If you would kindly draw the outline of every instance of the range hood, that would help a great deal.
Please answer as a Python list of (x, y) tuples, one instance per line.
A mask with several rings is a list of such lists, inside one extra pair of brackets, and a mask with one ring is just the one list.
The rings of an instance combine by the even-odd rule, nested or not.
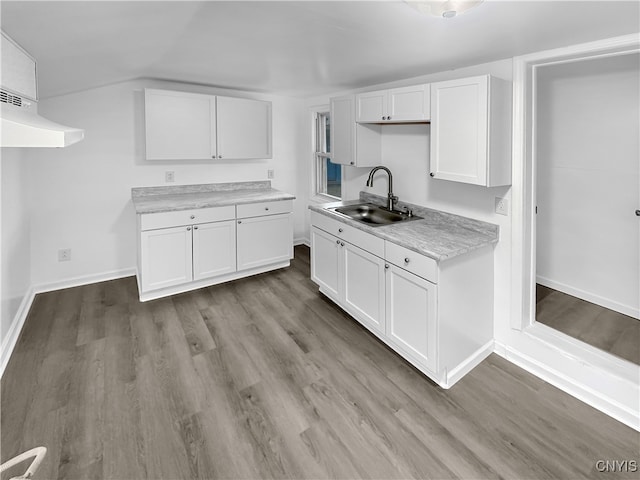
[(0, 147), (65, 147), (84, 139), (84, 130), (57, 124), (38, 115), (37, 110), (37, 93), (36, 64), (34, 59), (2, 31), (2, 42), (0, 50), (2, 54), (2, 68), (0, 72)]

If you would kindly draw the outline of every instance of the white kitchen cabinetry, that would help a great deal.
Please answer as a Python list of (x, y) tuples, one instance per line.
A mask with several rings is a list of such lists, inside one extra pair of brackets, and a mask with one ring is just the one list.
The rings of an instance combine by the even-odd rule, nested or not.
[(430, 84), (422, 84), (413, 86), (363, 93), (356, 95), (356, 123), (389, 123), (412, 122), (427, 122), (430, 118)]
[(269, 202), (243, 205), (237, 205), (237, 248), (238, 270), (245, 270), (280, 262), (289, 261), (293, 256), (293, 230), (291, 214), (292, 208), (292, 201)]
[(264, 101), (151, 89), (145, 89), (145, 111), (146, 159), (153, 160), (234, 159), (271, 158), (271, 103)]
[(431, 84), (431, 112), (430, 177), (491, 187), (511, 184), (511, 113), (508, 82), (488, 75), (440, 82)]
[(355, 95), (330, 98), (330, 113), (331, 121), (330, 125), (331, 147), (331, 159), (333, 163), (357, 167), (375, 166), (381, 164), (381, 134), (379, 126), (357, 125), (354, 116), (355, 112), (354, 107)]
[(138, 247), (138, 278), (140, 299), (144, 301), (223, 282), (250, 275), (288, 266), (293, 253), (292, 200), (277, 201), (177, 211), (143, 214), (138, 215), (139, 242)]
[(330, 298), (413, 365), (446, 389), (451, 386), (493, 351), (493, 249), (490, 245), (439, 263), (435, 260), (319, 213), (311, 211), (311, 276), (322, 292)]
[[(323, 288), (324, 293), (340, 304), (352, 315), (371, 330), (383, 334), (385, 330), (385, 263), (383, 259), (344, 240), (344, 239), (326, 232), (316, 227), (312, 227), (312, 279)], [(337, 234), (341, 235), (346, 228), (340, 227), (336, 230), (343, 230)]]

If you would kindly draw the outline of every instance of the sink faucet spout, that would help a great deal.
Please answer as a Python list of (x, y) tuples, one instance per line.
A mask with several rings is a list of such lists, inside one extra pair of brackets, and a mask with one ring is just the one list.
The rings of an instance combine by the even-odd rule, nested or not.
[(394, 208), (394, 203), (398, 201), (398, 197), (393, 194), (393, 179), (391, 171), (387, 167), (381, 166), (375, 166), (370, 172), (366, 185), (368, 187), (373, 187), (373, 179), (374, 175), (378, 170), (382, 170), (386, 172), (388, 176), (388, 182), (387, 209), (393, 212)]

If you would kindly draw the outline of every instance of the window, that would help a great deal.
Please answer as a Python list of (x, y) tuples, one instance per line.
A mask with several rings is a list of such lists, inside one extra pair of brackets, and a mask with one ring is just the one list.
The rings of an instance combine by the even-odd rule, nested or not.
[(331, 149), (330, 126), (330, 116), (329, 112), (317, 112), (315, 116), (315, 155), (314, 159), (315, 167), (315, 194), (334, 197), (340, 200), (342, 189), (341, 187), (342, 171), (341, 165), (332, 163), (330, 160)]

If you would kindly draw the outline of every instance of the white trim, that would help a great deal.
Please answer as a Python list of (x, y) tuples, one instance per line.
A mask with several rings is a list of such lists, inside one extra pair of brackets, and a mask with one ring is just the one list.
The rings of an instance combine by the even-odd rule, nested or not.
[[(589, 385), (575, 380), (572, 376), (567, 374), (564, 368), (554, 368), (548, 364), (506, 345), (496, 342), (495, 352), (512, 363), (587, 404), (640, 432), (640, 414), (637, 408), (638, 394), (631, 395), (627, 402), (620, 402), (618, 398), (607, 394)], [(591, 374), (598, 378), (607, 379), (608, 372), (594, 370)]]
[(513, 77), (514, 81), (512, 217), (512, 259), (511, 280), (512, 294), (510, 330), (498, 332), (495, 351), (510, 361), (599, 410), (640, 431), (640, 413), (638, 407), (640, 396), (640, 367), (631, 364), (535, 322), (535, 220), (534, 216), (535, 196), (535, 172), (532, 157), (532, 136), (528, 128), (534, 126), (532, 106), (535, 66), (559, 61), (572, 61), (604, 55), (614, 55), (636, 51), (640, 43), (640, 33), (531, 54), (514, 58)]
[(310, 247), (310, 241), (308, 238), (304, 237), (299, 237), (301, 238), (295, 238), (293, 242), (294, 246), (303, 245)]
[(544, 286), (567, 294), (620, 313), (640, 320), (640, 310), (629, 305), (623, 304), (602, 296), (559, 282), (550, 279), (539, 275), (537, 275), (536, 280), (537, 283)]
[(17, 343), (23, 326), (25, 322), (32, 304), (35, 297), (35, 291), (33, 287), (30, 287), (24, 296), (17, 311), (6, 335), (2, 342), (0, 349), (0, 377), (3, 376), (6, 367)]
[(128, 269), (123, 269), (106, 272), (98, 274), (94, 274), (75, 277), (70, 278), (55, 282), (38, 284), (33, 287), (35, 294), (42, 293), (81, 286), (96, 283), (132, 276), (136, 274), (136, 268), (126, 268)]
[(438, 384), (443, 388), (449, 389), (463, 377), (489, 356), (494, 350), (494, 341), (493, 339), (478, 349), (461, 363), (449, 372), (446, 372), (444, 381)]

